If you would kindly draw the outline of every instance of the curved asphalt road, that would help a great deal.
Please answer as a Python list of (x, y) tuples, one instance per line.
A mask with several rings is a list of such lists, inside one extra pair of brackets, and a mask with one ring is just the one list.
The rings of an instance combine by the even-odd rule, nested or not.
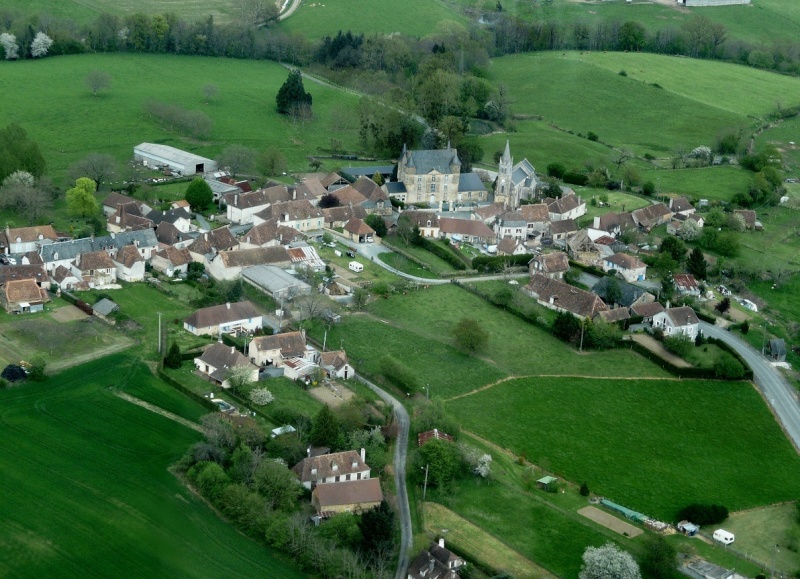
[(404, 406), (395, 398), (385, 391), (361, 376), (356, 374), (356, 378), (375, 392), (388, 404), (392, 406), (398, 426), (398, 432), (393, 462), (395, 471), (396, 492), (401, 525), (401, 541), (398, 565), (395, 579), (404, 579), (409, 562), (409, 553), (412, 542), (413, 533), (410, 514), (410, 510), (406, 485), (406, 464), (409, 428), (410, 422), (408, 413)]
[(701, 321), (700, 326), (705, 336), (709, 336), (722, 340), (736, 350), (753, 370), (755, 383), (762, 392), (767, 402), (772, 408), (786, 434), (800, 453), (800, 403), (797, 392), (787, 381), (778, 369), (773, 366), (760, 353), (738, 337), (719, 327)]

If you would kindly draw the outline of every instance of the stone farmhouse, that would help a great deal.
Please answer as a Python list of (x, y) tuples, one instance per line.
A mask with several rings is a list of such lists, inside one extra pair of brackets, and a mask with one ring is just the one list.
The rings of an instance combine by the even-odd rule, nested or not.
[(247, 301), (228, 303), (199, 309), (184, 320), (184, 329), (195, 335), (216, 335), (220, 333), (228, 333), (236, 331), (243, 331), (252, 332), (263, 327), (262, 315), (251, 302)]
[(310, 490), (319, 485), (370, 479), (370, 468), (365, 461), (365, 450), (361, 449), (360, 453), (353, 450), (305, 458), (294, 466), (292, 470), (298, 478), (303, 487)]
[(669, 308), (654, 315), (652, 321), (653, 328), (661, 328), (667, 336), (682, 334), (693, 340), (695, 339), (699, 330), (699, 320), (696, 314), (692, 308), (687, 306), (679, 307)]
[(562, 281), (548, 277), (539, 273), (532, 273), (530, 281), (525, 290), (542, 305), (550, 309), (562, 312), (569, 312), (581, 319), (593, 319), (599, 312), (609, 309), (598, 295), (574, 287)]
[(249, 368), (250, 372), (249, 379), (253, 381), (258, 381), (258, 368), (252, 365), (249, 360), (234, 347), (218, 342), (207, 346), (202, 354), (193, 360), (198, 371), (207, 376), (210, 380), (226, 389), (230, 387), (228, 380), (233, 369), (239, 367)]

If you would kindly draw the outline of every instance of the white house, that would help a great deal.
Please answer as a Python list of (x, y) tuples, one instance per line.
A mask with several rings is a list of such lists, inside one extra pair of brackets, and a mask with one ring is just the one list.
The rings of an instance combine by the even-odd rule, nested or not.
[(184, 329), (196, 335), (216, 335), (221, 332), (226, 333), (237, 331), (246, 331), (251, 332), (264, 326), (262, 315), (251, 302), (247, 301), (228, 303), (200, 309), (191, 314), (184, 322)]
[(248, 344), (248, 356), (253, 363), (258, 366), (269, 366), (282, 367), (285, 361), (291, 358), (304, 358), (310, 361), (314, 361), (316, 354), (316, 350), (306, 344), (305, 331), (297, 331), (256, 337)]
[(662, 312), (656, 313), (653, 317), (652, 328), (661, 328), (666, 336), (671, 336), (681, 334), (688, 336), (691, 340), (695, 339), (699, 330), (699, 320), (693, 309), (687, 306), (682, 307), (668, 308)]
[(207, 347), (200, 356), (194, 359), (195, 365), (199, 371), (205, 374), (213, 381), (225, 388), (229, 387), (228, 379), (232, 370), (237, 367), (244, 367), (250, 369), (249, 380), (258, 381), (258, 368), (251, 364), (249, 360), (234, 347), (218, 342)]
[(145, 268), (145, 261), (138, 249), (135, 245), (126, 245), (119, 249), (116, 254), (112, 259), (113, 263), (116, 265), (117, 273), (117, 278), (127, 282), (135, 282), (144, 280)]
[(631, 282), (641, 281), (645, 280), (646, 271), (647, 265), (637, 258), (623, 253), (616, 253), (603, 259), (601, 265), (602, 269), (607, 272), (613, 270), (621, 274), (626, 281)]
[(343, 379), (348, 379), (355, 374), (353, 367), (349, 364), (345, 350), (339, 350), (319, 353), (319, 365), (326, 373), (328, 377)]
[(190, 252), (185, 247), (181, 249), (171, 246), (166, 246), (164, 249), (154, 254), (151, 260), (151, 264), (153, 269), (171, 277), (179, 274), (188, 272), (188, 266), (192, 261)]
[(294, 466), (292, 470), (306, 489), (310, 489), (319, 484), (327, 484), (358, 480), (365, 480), (370, 479), (370, 468), (365, 461), (365, 450), (361, 448), (360, 452), (352, 450), (306, 458)]

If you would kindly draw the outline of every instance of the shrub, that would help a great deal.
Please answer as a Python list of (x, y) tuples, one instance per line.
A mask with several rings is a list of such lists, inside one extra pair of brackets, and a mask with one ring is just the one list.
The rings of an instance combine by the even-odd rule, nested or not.
[(164, 364), (167, 368), (176, 369), (181, 367), (182, 360), (181, 353), (180, 349), (177, 343), (173, 341), (171, 345), (167, 355), (164, 360)]
[(266, 388), (255, 388), (249, 393), (249, 398), (252, 403), (260, 406), (264, 406), (269, 404), (274, 401), (274, 397), (270, 391)]
[(581, 186), (585, 186), (588, 182), (588, 176), (580, 173), (574, 172), (566, 172), (563, 177), (563, 181), (566, 183)]
[(678, 520), (687, 520), (699, 525), (713, 525), (721, 523), (727, 519), (729, 513), (727, 508), (721, 505), (711, 504), (712, 505), (695, 503), (689, 505), (681, 510), (678, 514)]
[(642, 193), (647, 196), (652, 196), (655, 192), (656, 188), (654, 183), (652, 181), (648, 181), (643, 184), (642, 189)]
[(595, 133), (593, 131), (589, 131), (587, 134), (587, 139), (591, 141), (595, 142), (599, 141), (599, 136)]
[(580, 495), (585, 497), (590, 495), (590, 490), (587, 483), (583, 482), (580, 487)]
[(749, 323), (746, 319), (745, 321), (741, 323), (740, 328), (739, 328), (742, 333), (743, 334), (747, 334), (749, 331), (750, 327)]
[(618, 74), (621, 76), (626, 77), (627, 77), (627, 74), (625, 70), (620, 70)]
[(716, 310), (720, 313), (724, 313), (730, 309), (730, 298), (726, 297), (718, 303), (715, 307)]
[(558, 179), (562, 179), (566, 171), (566, 167), (562, 163), (554, 162), (547, 165), (547, 174)]
[(664, 347), (669, 351), (682, 358), (688, 355), (693, 345), (691, 340), (684, 334), (680, 334), (678, 335), (665, 337), (663, 341)]
[(730, 354), (726, 353), (722, 353), (715, 362), (713, 366), (714, 373), (716, 377), (726, 379), (740, 379), (744, 377), (745, 371), (743, 365)]

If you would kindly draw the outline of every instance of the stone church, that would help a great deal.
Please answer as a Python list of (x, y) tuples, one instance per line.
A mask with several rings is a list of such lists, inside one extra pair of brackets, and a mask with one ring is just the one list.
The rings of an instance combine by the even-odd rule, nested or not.
[(536, 182), (535, 169), (528, 160), (524, 159), (515, 165), (510, 150), (510, 143), (508, 140), (503, 154), (500, 158), (494, 198), (495, 203), (501, 203), (511, 209), (519, 208), (521, 199), (530, 199), (535, 196)]

